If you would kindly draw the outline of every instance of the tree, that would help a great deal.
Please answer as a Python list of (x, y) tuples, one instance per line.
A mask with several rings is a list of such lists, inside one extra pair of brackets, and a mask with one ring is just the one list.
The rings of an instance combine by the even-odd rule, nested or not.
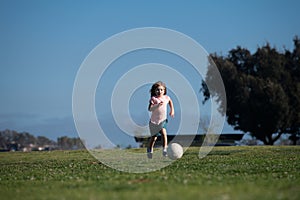
[[(257, 49), (255, 53), (252, 54), (246, 49), (239, 47), (230, 51), (228, 57), (219, 56), (215, 54), (211, 56), (218, 68), (223, 79), (227, 97), (227, 105), (225, 105), (220, 98), (220, 110), (226, 110), (227, 119), (228, 123), (238, 130), (251, 133), (251, 135), (264, 142), (264, 144), (273, 145), (275, 141), (279, 139), (282, 134), (289, 132), (293, 134), (298, 131), (299, 135), (299, 117), (300, 93), (299, 72), (300, 68), (299, 63), (299, 41), (297, 37), (295, 40), (295, 49), (293, 52), (279, 53), (275, 48), (271, 48), (269, 44)], [(204, 82), (202, 84), (202, 91), (205, 97), (205, 101), (211, 97), (218, 97), (220, 92), (211, 88), (212, 91), (208, 91), (206, 84), (212, 85), (214, 80), (211, 72), (213, 69), (210, 65)]]
[(15, 143), (14, 138), (16, 138), (18, 134), (16, 131), (5, 129), (7, 130), (1, 131), (0, 132), (0, 149), (9, 149), (9, 144), (13, 143), (14, 141)]
[(290, 111), (290, 125), (286, 130), (287, 133), (291, 134), (289, 138), (293, 143), (295, 145), (297, 144), (297, 140), (299, 140), (300, 136), (300, 82), (300, 39), (296, 36), (294, 39), (294, 50), (291, 52), (287, 50), (285, 54), (285, 57), (288, 62), (286, 64), (286, 69), (290, 72), (290, 76), (287, 82), (290, 84), (285, 85), (285, 89), (289, 96), (289, 104), (291, 108)]
[(27, 132), (23, 132), (16, 135), (18, 136), (15, 138), (14, 137), (14, 141), (20, 144), (21, 144), (22, 147), (30, 146), (31, 145), (35, 145), (37, 144), (37, 140), (34, 136)]
[(81, 140), (79, 139), (81, 138), (70, 138), (66, 136), (62, 136), (64, 137), (59, 137), (57, 140), (57, 144), (59, 149), (65, 150), (82, 149), (84, 148), (84, 146)]
[(37, 145), (40, 146), (54, 145), (55, 143), (55, 142), (51, 140), (44, 136), (38, 136), (36, 140), (37, 140)]
[(27, 132), (23, 132), (19, 133), (16, 131), (6, 129), (8, 130), (0, 131), (0, 149), (5, 150), (9, 150), (11, 144), (16, 144), (21, 148), (38, 145), (41, 146), (51, 145), (54, 146), (55, 144), (55, 142), (43, 136), (38, 136), (37, 138), (29, 133)]

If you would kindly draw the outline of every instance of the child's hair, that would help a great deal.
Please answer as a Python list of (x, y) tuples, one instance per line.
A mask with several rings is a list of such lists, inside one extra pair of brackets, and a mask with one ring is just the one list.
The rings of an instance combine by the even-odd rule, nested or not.
[(156, 96), (156, 92), (155, 94), (156, 89), (160, 86), (164, 87), (164, 95), (168, 94), (167, 93), (167, 91), (166, 84), (161, 81), (157, 81), (157, 82), (153, 84), (150, 91), (151, 95), (151, 97)]

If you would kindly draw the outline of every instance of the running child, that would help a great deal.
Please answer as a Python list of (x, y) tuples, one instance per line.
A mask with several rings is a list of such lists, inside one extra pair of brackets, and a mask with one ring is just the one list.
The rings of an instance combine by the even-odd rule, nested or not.
[(154, 145), (158, 135), (161, 134), (163, 145), (163, 156), (167, 156), (167, 134), (166, 127), (168, 122), (167, 117), (167, 105), (169, 105), (170, 109), (169, 115), (174, 118), (174, 110), (173, 103), (170, 97), (166, 95), (167, 93), (167, 89), (165, 83), (158, 81), (152, 85), (150, 92), (151, 94), (151, 100), (150, 98), (148, 109), (151, 113), (151, 118), (149, 124), (149, 125), (151, 136), (148, 146), (147, 150), (147, 154), (148, 158), (152, 159)]

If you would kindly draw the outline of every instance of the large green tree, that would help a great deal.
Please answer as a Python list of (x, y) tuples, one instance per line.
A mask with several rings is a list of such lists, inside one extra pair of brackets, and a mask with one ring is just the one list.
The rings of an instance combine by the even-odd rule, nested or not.
[[(269, 43), (259, 48), (252, 55), (249, 50), (239, 47), (232, 49), (226, 57), (215, 54), (211, 56), (219, 70), (223, 80), (226, 92), (227, 100), (227, 104), (220, 102), (220, 110), (226, 110), (227, 119), (228, 123), (238, 130), (251, 133), (256, 138), (264, 142), (264, 144), (273, 145), (275, 141), (279, 139), (282, 134), (289, 133), (295, 136), (299, 135), (300, 91), (299, 72), (300, 68), (299, 63), (299, 38), (294, 38), (295, 48), (292, 52), (287, 50), (283, 53), (278, 52), (275, 48), (271, 48)], [(214, 78), (212, 74), (213, 68), (209, 66), (206, 79), (202, 84), (202, 90), (206, 100), (212, 96), (217, 97), (220, 91), (209, 91), (205, 84), (213, 85)], [(227, 109), (223, 108), (227, 105)], [(214, 90), (214, 88), (209, 89)]]
[(297, 36), (294, 39), (294, 47), (295, 47), (293, 51), (287, 51), (285, 52), (285, 56), (287, 61), (286, 66), (287, 70), (290, 72), (290, 76), (288, 80), (286, 81), (285, 90), (289, 96), (290, 114), (290, 125), (287, 129), (286, 132), (291, 134), (290, 138), (293, 142), (293, 144), (296, 144), (297, 140), (299, 140), (300, 136), (300, 40)]

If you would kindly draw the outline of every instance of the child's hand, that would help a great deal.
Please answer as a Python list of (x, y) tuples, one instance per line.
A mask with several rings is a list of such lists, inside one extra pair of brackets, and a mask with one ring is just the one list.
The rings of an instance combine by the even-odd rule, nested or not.
[(150, 102), (148, 109), (148, 110), (152, 112), (154, 110), (158, 108), (158, 107), (163, 105), (163, 102), (161, 101), (159, 102)]
[(174, 118), (174, 114), (175, 116), (174, 111), (170, 111), (169, 115), (173, 118)]

